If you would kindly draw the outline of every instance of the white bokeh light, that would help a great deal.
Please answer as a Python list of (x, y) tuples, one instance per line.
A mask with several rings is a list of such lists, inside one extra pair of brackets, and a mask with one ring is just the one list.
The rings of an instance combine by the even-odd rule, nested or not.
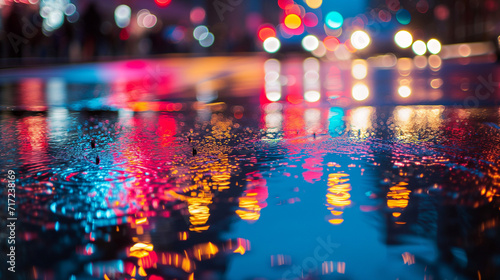
[(402, 31), (397, 32), (394, 37), (394, 40), (397, 45), (402, 48), (407, 48), (411, 46), (413, 41), (413, 37), (412, 36), (409, 32), (405, 30), (400, 30)]
[(264, 41), (263, 46), (264, 50), (269, 53), (275, 53), (280, 49), (281, 45), (280, 40), (275, 37), (269, 37)]
[(371, 40), (369, 36), (366, 32), (359, 30), (357, 31), (355, 31), (351, 36), (351, 43), (353, 47), (359, 50), (366, 48), (366, 47), (370, 44)]
[(308, 35), (303, 38), (302, 43), (303, 48), (307, 51), (309, 51), (311, 52), (315, 50), (319, 47), (319, 41), (317, 37), (313, 35)]

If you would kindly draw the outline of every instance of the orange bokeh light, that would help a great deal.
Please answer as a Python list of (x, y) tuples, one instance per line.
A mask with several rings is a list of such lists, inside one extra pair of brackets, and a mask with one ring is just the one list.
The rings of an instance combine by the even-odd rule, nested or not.
[(276, 31), (271, 27), (263, 27), (259, 29), (258, 36), (261, 41), (265, 41), (268, 38), (272, 37), (276, 37)]
[(329, 36), (324, 39), (324, 44), (327, 50), (332, 51), (334, 51), (339, 47), (340, 43), (339, 39), (333, 36)]

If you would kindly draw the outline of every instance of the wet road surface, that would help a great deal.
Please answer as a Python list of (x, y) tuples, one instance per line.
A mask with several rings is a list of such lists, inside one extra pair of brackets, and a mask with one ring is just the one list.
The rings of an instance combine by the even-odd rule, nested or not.
[[(375, 60), (324, 64), (312, 59), (282, 61), (250, 58), (213, 58), (198, 64), (220, 62), (213, 70), (183, 64), (179, 61), (138, 61), (122, 63), (118, 72), (109, 70), (117, 65), (94, 65), (0, 73), (2, 83), (1, 146), (1, 174), (16, 173), (16, 274), (6, 271), (3, 253), (1, 279), (498, 279), (500, 263), (499, 211), (500, 115), (498, 104), (497, 66), (489, 64), (466, 64), (457, 62), (419, 69), (400, 60), (393, 65), (361, 68), (355, 65), (377, 65)], [(165, 74), (138, 76), (145, 69), (154, 69), (163, 64)], [(7, 190), (0, 201), (3, 210), (7, 207)], [(7, 223), (8, 211), (1, 211), (2, 223)], [(1, 230), (1, 240), (7, 240), (8, 231)], [(2, 242), (2, 250), (7, 253), (7, 242)], [(236, 63), (238, 68), (226, 69)]]

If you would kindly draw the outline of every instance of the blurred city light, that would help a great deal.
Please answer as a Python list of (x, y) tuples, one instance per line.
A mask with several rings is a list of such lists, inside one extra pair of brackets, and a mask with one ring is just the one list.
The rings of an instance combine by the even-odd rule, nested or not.
[(325, 22), (328, 27), (333, 29), (337, 29), (341, 27), (342, 27), (344, 21), (343, 16), (339, 13), (335, 11), (331, 11), (333, 12), (328, 13), (326, 17), (325, 18)]
[(303, 48), (307, 51), (311, 51), (311, 52), (315, 50), (319, 47), (319, 41), (317, 37), (313, 35), (308, 35), (303, 38), (302, 43)]
[(275, 53), (280, 49), (281, 45), (281, 44), (280, 40), (275, 37), (272, 37), (268, 38), (264, 41), (263, 46), (264, 50), (269, 53)]
[(305, 92), (304, 96), (304, 100), (311, 103), (318, 102), (320, 100), (321, 96), (321, 94), (317, 91), (312, 90), (310, 91)]
[(361, 80), (367, 77), (368, 71), (367, 63), (366, 61), (361, 59), (353, 60), (351, 72), (353, 77), (356, 79)]
[(431, 54), (438, 54), (441, 50), (441, 43), (436, 39), (430, 39), (427, 43), (427, 48)]
[(405, 9), (400, 9), (396, 14), (396, 18), (399, 23), (403, 25), (405, 25), (409, 24), (411, 20), (411, 16), (409, 11)]
[(321, 0), (307, 0), (305, 1), (308, 6), (313, 9), (317, 9), (317, 8), (321, 7), (323, 1)]
[(327, 36), (324, 40), (323, 42), (326, 49), (330, 51), (335, 51), (339, 47), (340, 43), (339, 39), (333, 36)]
[(398, 93), (401, 97), (406, 98), (410, 96), (412, 92), (410, 87), (408, 86), (400, 86), (398, 89)]
[(355, 84), (352, 89), (352, 97), (357, 101), (361, 101), (366, 100), (369, 96), (369, 89), (366, 84), (365, 84), (361, 82)]
[(210, 31), (203, 39), (199, 40), (200, 45), (203, 47), (207, 48), (213, 45), (213, 44), (215, 40), (214, 33), (213, 35)]
[(394, 37), (394, 40), (397, 45), (402, 48), (407, 48), (411, 46), (413, 41), (413, 37), (412, 36), (409, 32), (405, 30), (401, 30), (396, 33)]
[(202, 40), (208, 36), (209, 31), (207, 27), (203, 25), (199, 25), (201, 26), (197, 26), (193, 31), (193, 36), (197, 41)]
[(359, 50), (366, 48), (370, 43), (370, 41), (371, 41), (369, 36), (366, 32), (359, 30), (357, 31), (355, 31), (351, 36), (351, 41), (350, 41), (353, 47)]
[(165, 7), (169, 5), (171, 2), (171, 0), (155, 0), (156, 4), (161, 7)]
[(193, 24), (198, 24), (202, 23), (205, 19), (206, 17), (206, 13), (204, 8), (202, 7), (195, 7), (191, 10), (190, 15), (190, 19)]
[(125, 5), (119, 5), (115, 10), (114, 14), (115, 20), (116, 23), (118, 27), (123, 28), (127, 27), (130, 23), (131, 15), (131, 9), (129, 6)]
[(267, 26), (263, 26), (259, 29), (258, 36), (259, 38), (262, 42), (266, 40), (267, 38), (272, 37), (276, 37), (276, 32), (274, 28), (266, 25)]
[(424, 55), (426, 53), (427, 49), (425, 42), (421, 40), (418, 40), (413, 43), (412, 48), (413, 52), (417, 55)]
[(286, 26), (287, 27), (291, 29), (295, 29), (299, 28), (302, 24), (302, 20), (298, 15), (294, 14), (291, 14), (287, 15), (284, 22)]

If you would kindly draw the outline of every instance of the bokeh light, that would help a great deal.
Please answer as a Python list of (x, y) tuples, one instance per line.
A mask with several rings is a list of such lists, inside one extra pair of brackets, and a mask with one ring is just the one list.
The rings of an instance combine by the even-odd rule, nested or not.
[(366, 48), (370, 43), (370, 41), (371, 41), (369, 36), (366, 32), (359, 30), (357, 31), (356, 31), (351, 35), (351, 39), (350, 42), (353, 47), (359, 50)]
[(197, 40), (202, 40), (207, 36), (208, 36), (209, 31), (207, 27), (203, 25), (200, 25), (195, 28), (193, 32), (193, 37)]
[(339, 13), (335, 11), (331, 11), (333, 12), (328, 13), (325, 19), (325, 22), (328, 27), (333, 29), (337, 29), (343, 26), (343, 16)]
[(417, 55), (423, 55), (426, 53), (427, 49), (426, 44), (425, 42), (421, 40), (418, 40), (413, 43), (412, 48), (413, 52)]
[(195, 7), (191, 10), (190, 15), (190, 19), (193, 24), (198, 24), (202, 23), (205, 19), (206, 15), (205, 9), (201, 7)]
[(412, 92), (411, 88), (409, 86), (403, 85), (405, 86), (400, 86), (398, 89), (398, 93), (401, 97), (406, 98), (410, 96)]
[(125, 5), (119, 5), (115, 10), (114, 15), (115, 21), (118, 27), (123, 28), (127, 27), (130, 23), (131, 13), (131, 9), (129, 6)]
[(312, 27), (317, 26), (318, 22), (319, 22), (318, 17), (313, 13), (309, 12), (307, 13), (306, 13), (303, 19), (304, 25), (308, 27)]
[(361, 59), (353, 60), (351, 72), (352, 76), (356, 79), (361, 80), (367, 77), (368, 71), (367, 63), (366, 61)]
[(369, 88), (363, 83), (358, 83), (354, 85), (352, 89), (352, 96), (355, 100), (360, 101), (366, 100), (369, 96)]
[(267, 38), (263, 43), (263, 47), (266, 52), (271, 53), (275, 53), (280, 49), (281, 45), (281, 44), (280, 40), (275, 37), (269, 37), (271, 38)]
[(302, 43), (303, 48), (307, 51), (313, 51), (317, 49), (319, 45), (319, 41), (317, 37), (313, 35), (308, 35), (303, 38)]
[(268, 38), (271, 37), (276, 37), (276, 32), (274, 28), (269, 26), (264, 26), (260, 28), (258, 34), (259, 39), (263, 42), (264, 41)]
[(215, 39), (214, 35), (210, 32), (208, 32), (208, 33), (203, 39), (199, 40), (200, 45), (205, 48), (207, 48), (213, 45)]
[(400, 9), (396, 14), (396, 18), (399, 23), (403, 25), (405, 25), (409, 24), (411, 20), (411, 16), (408, 10), (404, 9)]
[(443, 21), (449, 18), (450, 12), (447, 6), (446, 6), (442, 4), (441, 5), (437, 5), (434, 9), (434, 14), (436, 18), (437, 19)]
[(428, 49), (430, 53), (434, 54), (438, 54), (441, 50), (441, 43), (436, 39), (430, 39), (427, 43), (427, 49)]
[(155, 0), (156, 4), (161, 7), (165, 7), (169, 5), (171, 2), (171, 0)]
[(285, 21), (284, 22), (286, 27), (292, 29), (298, 29), (302, 24), (302, 20), (298, 15), (294, 14), (290, 14), (285, 17)]
[(321, 0), (307, 0), (305, 1), (308, 6), (313, 9), (317, 9), (317, 8), (321, 7), (323, 1)]
[(320, 92), (314, 90), (310, 90), (310, 91), (305, 92), (304, 96), (304, 100), (307, 102), (313, 103), (314, 102), (318, 102), (320, 100), (321, 96)]
[(402, 31), (397, 32), (394, 37), (394, 40), (397, 45), (402, 48), (407, 48), (411, 46), (413, 41), (413, 37), (412, 36), (409, 32), (405, 30), (400, 30)]
[(340, 43), (339, 39), (335, 37), (331, 36), (329, 36), (325, 38), (323, 42), (326, 49), (330, 51), (335, 51), (339, 47)]

